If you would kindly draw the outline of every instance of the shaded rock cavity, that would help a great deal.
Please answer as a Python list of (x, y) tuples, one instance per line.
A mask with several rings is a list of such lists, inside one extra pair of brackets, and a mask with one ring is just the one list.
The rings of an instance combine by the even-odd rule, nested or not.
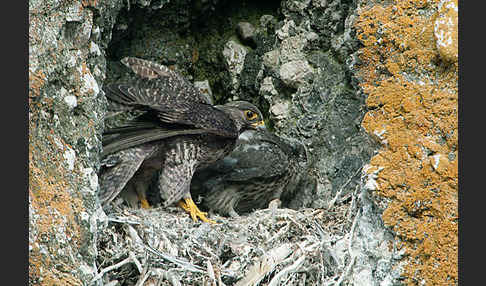
[[(372, 285), (397, 282), (398, 272), (384, 275), (397, 263), (386, 246), (393, 238), (380, 221), (380, 209), (376, 208), (362, 179), (364, 167), (379, 146), (363, 130), (361, 123), (366, 112), (365, 95), (359, 88), (354, 69), (357, 62), (355, 54), (359, 46), (354, 26), (356, 1), (185, 1), (135, 3), (128, 9), (121, 9), (114, 26), (111, 41), (107, 48), (107, 82), (122, 81), (129, 74), (118, 61), (125, 56), (135, 56), (167, 65), (193, 82), (205, 83), (205, 89), (210, 90), (215, 105), (238, 99), (251, 101), (260, 107), (270, 130), (281, 137), (301, 144), (306, 154), (305, 181), (295, 183), (297, 191), (293, 197), (283, 197), (282, 205), (291, 209), (272, 208), (247, 213), (238, 218), (214, 217), (222, 223), (215, 232), (208, 231), (205, 225), (193, 224), (181, 210), (155, 209), (149, 212), (130, 210), (131, 222), (127, 222), (125, 206), (116, 205), (110, 215), (112, 221), (100, 249), (103, 258), (98, 259), (101, 269), (125, 261), (126, 265), (103, 277), (106, 283), (120, 275), (134, 283), (145, 277), (159, 281), (221, 281), (228, 285), (243, 285), (247, 283), (277, 283), (283, 281), (296, 285), (299, 279), (307, 279), (310, 284), (321, 285), (333, 281), (348, 281), (351, 286), (363, 281)], [(216, 233), (223, 229), (227, 234), (256, 231), (269, 234), (240, 247), (225, 242), (230, 236)], [(256, 273), (255, 265), (268, 258), (262, 254), (273, 251), (275, 263), (269, 267), (274, 272)], [(301, 246), (308, 250), (302, 258), (280, 254)], [(146, 250), (151, 241), (164, 242), (150, 247), (161, 249), (163, 255)], [(368, 241), (376, 241), (379, 246), (368, 258)], [(317, 216), (316, 209), (326, 211), (326, 221), (314, 220)], [(118, 247), (114, 241), (127, 237), (133, 238), (123, 247)], [(195, 227), (210, 235), (205, 238), (187, 230)], [(173, 270), (176, 265), (191, 269), (185, 274)], [(302, 246), (295, 240), (297, 236), (310, 237)], [(248, 249), (262, 249), (261, 253), (253, 253)], [(148, 272), (139, 267), (140, 263), (149, 268)], [(197, 252), (190, 252), (193, 248), (205, 249)], [(359, 249), (357, 253), (350, 253), (353, 248)], [(322, 272), (316, 275), (316, 267)], [(333, 218), (339, 223), (330, 223)]]
[[(197, 1), (182, 0), (159, 4), (154, 1), (147, 5), (132, 5), (130, 9), (122, 9), (118, 15), (117, 22), (114, 26), (112, 39), (107, 50), (108, 68), (107, 73), (108, 81), (116, 80), (123, 76), (125, 72), (119, 63), (120, 59), (126, 56), (134, 56), (157, 62), (172, 67), (191, 80), (196, 81), (203, 81), (208, 80), (216, 104), (223, 103), (237, 94), (238, 90), (232, 90), (233, 82), (238, 80), (232, 74), (222, 53), (225, 46), (230, 40), (242, 45), (243, 49), (251, 50), (256, 46), (250, 43), (261, 41), (261, 35), (254, 31), (250, 40), (237, 35), (238, 28), (244, 23), (256, 28), (260, 27), (260, 18), (264, 15), (275, 18), (280, 5), (280, 1), (229, 1), (225, 0)], [(241, 60), (245, 60), (244, 55)]]

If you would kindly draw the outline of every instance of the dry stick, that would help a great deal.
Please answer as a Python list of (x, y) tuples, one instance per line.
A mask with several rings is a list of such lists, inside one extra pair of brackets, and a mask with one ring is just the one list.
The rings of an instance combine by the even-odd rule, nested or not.
[(222, 281), (222, 280), (221, 276), (222, 277), (221, 273), (222, 271), (220, 270), (217, 276), (218, 280), (218, 286), (226, 286)]
[(193, 272), (200, 273), (204, 273), (204, 272), (203, 268), (199, 267), (200, 266), (193, 265), (190, 263), (171, 256), (163, 253), (154, 249), (150, 246), (144, 245), (146, 248), (148, 250), (154, 254), (155, 254), (168, 261), (178, 265), (187, 270)]
[(358, 173), (361, 171), (362, 167), (360, 167), (348, 180), (346, 183), (342, 185), (340, 189), (336, 194), (335, 196), (331, 201), (328, 206), (328, 209), (332, 208), (339, 197), (344, 189)]
[(105, 268), (96, 275), (91, 281), (91, 283), (99, 279), (106, 273), (113, 270), (118, 268), (126, 264), (131, 262), (133, 260), (129, 257), (116, 264)]
[(133, 261), (136, 266), (136, 267), (140, 274), (141, 272), (142, 274), (143, 270), (141, 263), (138, 260), (135, 255), (131, 250), (129, 253), (130, 260), (131, 259)]
[(350, 262), (346, 268), (346, 269), (340, 277), (339, 280), (333, 285), (340, 286), (344, 279), (344, 277), (348, 275), (351, 269), (355, 262), (356, 258), (356, 256), (353, 256)]
[(129, 236), (132, 240), (135, 245), (144, 245), (144, 243), (142, 239), (140, 237), (137, 232), (132, 226), (127, 224), (127, 225), (123, 226), (127, 229), (125, 230), (127, 231)]
[(150, 272), (148, 270), (148, 264), (145, 264), (145, 266), (135, 286), (142, 286), (145, 281), (147, 280), (150, 275)]
[(139, 279), (137, 282), (136, 286), (142, 286), (146, 279), (148, 279), (152, 273), (152, 271), (149, 271), (149, 267), (150, 263), (148, 261), (148, 254), (145, 250), (144, 255), (144, 262), (145, 260), (143, 271), (142, 271)]
[(325, 271), (324, 267), (323, 256), (322, 251), (319, 251), (320, 266), (321, 270), (321, 280), (323, 284), (324, 281), (324, 275)]
[(139, 279), (135, 285), (136, 286), (142, 286), (145, 281), (149, 278), (150, 274), (148, 271), (143, 275), (142, 276), (141, 274)]
[[(168, 271), (164, 271), (163, 276), (164, 279), (168, 281), (171, 285), (176, 286), (181, 286), (181, 284), (177, 277), (173, 277), (175, 276), (170, 273), (171, 270), (166, 270)], [(158, 281), (161, 282), (161, 280)]]
[(106, 219), (110, 222), (125, 223), (127, 224), (140, 225), (140, 222), (132, 221), (124, 217), (122, 218), (113, 217), (109, 217)]
[(119, 284), (119, 281), (117, 280), (113, 280), (109, 282), (106, 284), (103, 285), (105, 286), (115, 286)]
[(157, 284), (154, 286), (161, 286), (162, 284), (163, 278), (159, 277), (158, 276)]
[(244, 278), (236, 283), (235, 286), (243, 286), (256, 285), (269, 273), (274, 270), (277, 265), (281, 263), (284, 259), (290, 255), (292, 251), (292, 244), (286, 243), (268, 251), (253, 264), (246, 273)]
[(312, 219), (313, 222), (316, 227), (316, 228), (321, 239), (321, 242), (326, 236), (323, 229), (317, 222), (315, 219)]
[(207, 272), (209, 277), (211, 281), (211, 283), (215, 283), (216, 279), (215, 280), (215, 275), (213, 267), (209, 259), (205, 262), (207, 262)]
[[(285, 280), (283, 281), (281, 285), (289, 285), (289, 281), (292, 279), (292, 275), (288, 275), (290, 276), (287, 276)], [(301, 284), (304, 285), (306, 284)]]
[(298, 259), (291, 265), (285, 268), (276, 275), (274, 277), (270, 282), (268, 285), (269, 286), (277, 286), (284, 275), (286, 275), (290, 273), (296, 272), (300, 266), (304, 261), (306, 257), (307, 256), (303, 255)]
[(359, 187), (359, 185), (357, 185), (354, 192), (353, 193), (351, 198), (351, 202), (349, 206), (347, 211), (346, 212), (346, 219), (349, 221), (353, 212), (354, 207), (356, 202), (356, 194)]
[(271, 237), (268, 239), (266, 243), (268, 243), (274, 240), (275, 239), (279, 238), (289, 230), (289, 224), (290, 223), (286, 222), (285, 226), (281, 227), (279, 231)]
[[(215, 258), (218, 258), (218, 256), (212, 252), (210, 248), (209, 248), (205, 245), (204, 244), (200, 244), (198, 240), (194, 238), (193, 238), (190, 240), (200, 248), (198, 249), (203, 249), (208, 253)], [(192, 251), (194, 253), (198, 254), (198, 255), (203, 257), (209, 259), (209, 258), (202, 254), (203, 253)]]
[(351, 262), (347, 265), (346, 269), (341, 275), (339, 279), (336, 283), (335, 285), (337, 286), (341, 285), (341, 284), (344, 279), (346, 275), (347, 277), (349, 273), (356, 260), (356, 255), (353, 255), (351, 250), (352, 244), (352, 239), (354, 235), (355, 228), (357, 224), (357, 220), (360, 215), (361, 210), (358, 210), (358, 212), (353, 222), (353, 224), (349, 233), (348, 250), (349, 253), (351, 257)]
[(321, 285), (326, 286), (334, 286), (336, 282), (333, 280), (336, 280), (338, 275), (334, 275), (334, 276), (327, 278), (326, 281), (321, 284)]
[(293, 216), (288, 216), (288, 219), (301, 229), (302, 232), (305, 233), (309, 233), (309, 231), (303, 226), (298, 222), (297, 222)]

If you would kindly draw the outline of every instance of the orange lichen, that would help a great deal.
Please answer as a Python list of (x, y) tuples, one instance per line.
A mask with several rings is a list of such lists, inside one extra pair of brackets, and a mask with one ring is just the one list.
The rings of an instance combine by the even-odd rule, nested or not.
[[(70, 187), (68, 177), (70, 172), (64, 167), (63, 159), (54, 141), (49, 135), (45, 141), (33, 135), (37, 130), (31, 120), (29, 126), (29, 195), (32, 208), (37, 219), (34, 228), (29, 231), (36, 231), (36, 240), (29, 243), (31, 250), (29, 256), (29, 278), (31, 282), (42, 280), (42, 285), (83, 285), (80, 281), (71, 274), (77, 267), (74, 261), (70, 261), (69, 258), (52, 260), (58, 253), (60, 246), (55, 240), (60, 228), (62, 229), (68, 244), (71, 248), (78, 249), (81, 245), (83, 238), (82, 232), (75, 216), (84, 209), (81, 198), (74, 197), (69, 191)], [(47, 250), (47, 254), (42, 252), (41, 247)], [(61, 140), (61, 144), (67, 147)], [(62, 248), (66, 250), (67, 246)]]
[(361, 63), (359, 75), (363, 80), (361, 86), (368, 97), (366, 103), (370, 110), (365, 116), (361, 125), (384, 145), (382, 150), (371, 159), (369, 173), (382, 168), (377, 177), (378, 194), (391, 200), (382, 217), (386, 225), (393, 229), (401, 246), (408, 254), (403, 273), (407, 285), (457, 285), (458, 224), (457, 195), (458, 190), (457, 179), (457, 97), (457, 62), (442, 62), (434, 34), (434, 21), (437, 16), (438, 0), (408, 0), (362, 7), (359, 11), (359, 18), (356, 23), (357, 36), (364, 45), (359, 52)]
[(33, 72), (29, 71), (29, 98), (38, 97), (40, 94), (40, 90), (44, 85), (46, 81), (46, 76), (43, 71), (39, 70), (35, 72)]
[(81, 2), (83, 7), (96, 7), (98, 3), (98, 0), (82, 0)]

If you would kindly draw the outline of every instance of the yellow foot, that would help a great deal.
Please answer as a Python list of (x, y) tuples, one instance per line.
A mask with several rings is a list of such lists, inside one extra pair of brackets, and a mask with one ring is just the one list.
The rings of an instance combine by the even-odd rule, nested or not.
[(141, 207), (144, 209), (148, 209), (150, 208), (150, 204), (148, 202), (146, 198), (140, 198)]
[(212, 224), (216, 223), (215, 221), (211, 220), (206, 217), (207, 213), (208, 212), (204, 212), (200, 211), (191, 198), (187, 198), (183, 199), (178, 202), (178, 206), (179, 206), (189, 213), (194, 222), (196, 222), (198, 218), (202, 221), (205, 222), (212, 223)]

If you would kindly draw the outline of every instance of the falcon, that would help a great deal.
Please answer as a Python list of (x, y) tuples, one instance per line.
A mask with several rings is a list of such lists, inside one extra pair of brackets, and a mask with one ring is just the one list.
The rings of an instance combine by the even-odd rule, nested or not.
[(106, 205), (116, 197), (127, 185), (135, 190), (143, 207), (149, 207), (145, 194), (148, 183), (154, 175), (158, 174), (157, 185), (165, 207), (175, 203), (189, 213), (194, 221), (214, 222), (207, 218), (207, 213), (200, 211), (191, 198), (190, 189), (191, 180), (195, 171), (228, 155), (234, 148), (239, 135), (246, 130), (265, 129), (263, 117), (259, 109), (251, 103), (244, 101), (235, 101), (220, 105), (211, 105), (203, 95), (192, 84), (177, 73), (162, 65), (134, 57), (128, 57), (121, 60), (124, 65), (131, 69), (133, 76), (128, 83), (117, 83), (105, 85), (103, 89), (108, 100), (108, 114), (115, 114), (121, 112), (137, 112), (142, 113), (121, 126), (108, 128), (103, 135), (103, 147), (100, 174), (100, 190), (99, 197), (102, 204)]
[(271, 203), (275, 202), (278, 207), (283, 201), (288, 202), (293, 198), (301, 180), (306, 173), (307, 159), (306, 152), (303, 145), (291, 142), (267, 131), (257, 132), (249, 130), (241, 134), (238, 140), (236, 148), (226, 157), (203, 169), (199, 169), (194, 176), (191, 190), (194, 196), (202, 196), (202, 206), (221, 214), (236, 217), (243, 213), (247, 213), (256, 209), (268, 208)]

